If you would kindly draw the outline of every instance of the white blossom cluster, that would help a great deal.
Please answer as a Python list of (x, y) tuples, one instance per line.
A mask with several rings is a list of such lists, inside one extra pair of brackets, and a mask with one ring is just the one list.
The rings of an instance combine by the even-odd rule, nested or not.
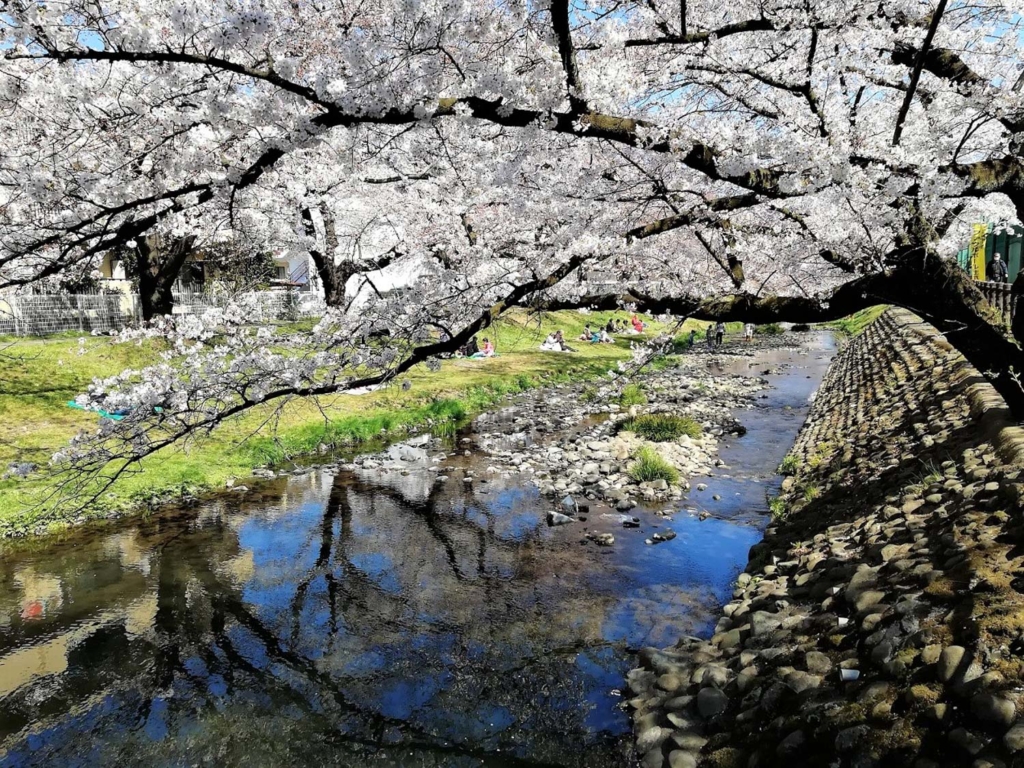
[(1019, 0), (984, 0), (945, 8), (919, 0), (789, 2), (785, 0), (687, 1), (685, 28), (678, 3), (650, 0), (549, 2), (440, 0), (297, 3), (290, 0), (109, 0), (14, 0), (0, 14), (0, 99), (6, 122), (0, 138), (0, 287), (17, 287), (56, 275), (93, 271), (104, 253), (155, 233), (198, 237), (200, 242), (239, 237), (252, 247), (321, 254), (345, 271), (336, 307), (311, 333), (284, 335), (263, 330), (255, 307), (240, 305), (200, 318), (160, 322), (136, 332), (170, 340), (163, 364), (97, 384), (88, 401), (127, 414), (55, 457), (61, 465), (136, 459), (162, 445), (197, 434), (255, 403), (388, 380), (407, 365), (436, 358), (438, 338), (470, 334), (512, 305), (584, 306), (609, 293), (690, 301), (725, 295), (803, 297), (827, 308), (831, 292), (859, 276), (879, 274), (923, 253), (946, 257), (968, 238), (971, 222), (1016, 223), (1024, 205), (1024, 99)]

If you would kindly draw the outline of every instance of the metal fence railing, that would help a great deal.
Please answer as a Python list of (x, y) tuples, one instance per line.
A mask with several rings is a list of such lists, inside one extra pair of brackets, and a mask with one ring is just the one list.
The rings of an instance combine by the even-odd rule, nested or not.
[(1014, 307), (1010, 283), (1002, 282), (976, 281), (976, 284), (987, 301), (1002, 315), (1004, 323), (1008, 326), (1011, 324)]
[(0, 296), (0, 334), (22, 336), (48, 335), (62, 332), (103, 333), (120, 330), (134, 323), (139, 318), (137, 297), (120, 294), (27, 294)]
[[(139, 296), (134, 294), (115, 292), (88, 294), (46, 294), (20, 293), (0, 294), (0, 335), (19, 336), (42, 336), (68, 332), (88, 334), (117, 332), (140, 323), (142, 319)], [(243, 299), (252, 311), (253, 321), (294, 320), (322, 315), (325, 310), (323, 299), (313, 294), (294, 291), (268, 291), (247, 293), (241, 297), (183, 289), (174, 291), (173, 316), (200, 315), (211, 309), (223, 309), (235, 300)]]

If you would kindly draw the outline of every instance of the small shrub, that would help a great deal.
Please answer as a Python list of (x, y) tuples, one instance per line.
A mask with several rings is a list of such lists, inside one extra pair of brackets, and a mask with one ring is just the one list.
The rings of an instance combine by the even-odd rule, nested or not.
[(756, 333), (766, 335), (779, 335), (784, 333), (784, 329), (779, 323), (771, 323), (762, 325), (756, 327)]
[(685, 435), (695, 439), (701, 435), (701, 426), (691, 418), (678, 416), (670, 414), (646, 414), (627, 419), (618, 424), (617, 431), (628, 431), (654, 442), (664, 442), (673, 440)]
[(779, 496), (769, 498), (768, 503), (769, 510), (773, 519), (780, 520), (784, 518), (787, 513), (785, 501)]
[(808, 485), (804, 490), (803, 496), (806, 501), (810, 502), (818, 498), (821, 493), (820, 487), (816, 485)]
[(810, 325), (805, 323), (801, 323), (797, 324), (794, 324), (791, 329), (794, 332), (801, 333), (810, 331)]
[(788, 454), (782, 461), (779, 466), (778, 469), (779, 474), (790, 476), (795, 474), (798, 467), (798, 458), (793, 454)]
[(629, 384), (624, 387), (618, 399), (620, 405), (625, 406), (641, 405), (646, 404), (648, 400), (641, 387), (637, 384)]
[(642, 446), (633, 453), (634, 460), (628, 471), (629, 476), (638, 483), (655, 481), (661, 479), (670, 484), (678, 484), (680, 477), (678, 471), (670, 464), (651, 446)]

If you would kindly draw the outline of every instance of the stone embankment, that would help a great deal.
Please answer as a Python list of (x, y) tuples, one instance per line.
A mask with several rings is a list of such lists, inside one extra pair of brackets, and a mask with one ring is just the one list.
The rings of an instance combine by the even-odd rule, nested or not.
[(795, 765), (935, 767), (942, 766), (1024, 766), (1024, 523), (1020, 508), (1024, 433), (1009, 424), (1004, 402), (942, 337), (912, 314), (891, 309), (834, 360), (788, 463), (796, 469), (775, 506), (779, 515), (752, 553), (711, 639), (688, 638), (668, 650), (644, 649), (628, 681), (641, 765), (654, 767)]

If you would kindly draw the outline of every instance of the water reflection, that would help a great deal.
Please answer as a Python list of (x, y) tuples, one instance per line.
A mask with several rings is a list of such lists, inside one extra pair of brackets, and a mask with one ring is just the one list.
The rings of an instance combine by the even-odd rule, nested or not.
[(631, 648), (671, 643), (681, 635), (708, 631), (713, 613), (760, 533), (754, 526), (680, 515), (671, 525), (679, 537), (654, 547), (643, 544), (651, 530), (614, 528), (617, 544), (611, 550), (582, 545), (580, 525), (549, 529), (542, 520), (549, 505), (517, 479), (486, 473), (486, 460), (441, 456), (442, 447), (420, 441), (392, 448), (381, 462), (336, 475), (320, 472), (273, 481), (256, 492), (72, 535), (65, 542), (7, 547), (0, 571), (0, 765), (495, 765), (619, 766), (629, 755), (628, 722), (614, 694), (632, 663)]

